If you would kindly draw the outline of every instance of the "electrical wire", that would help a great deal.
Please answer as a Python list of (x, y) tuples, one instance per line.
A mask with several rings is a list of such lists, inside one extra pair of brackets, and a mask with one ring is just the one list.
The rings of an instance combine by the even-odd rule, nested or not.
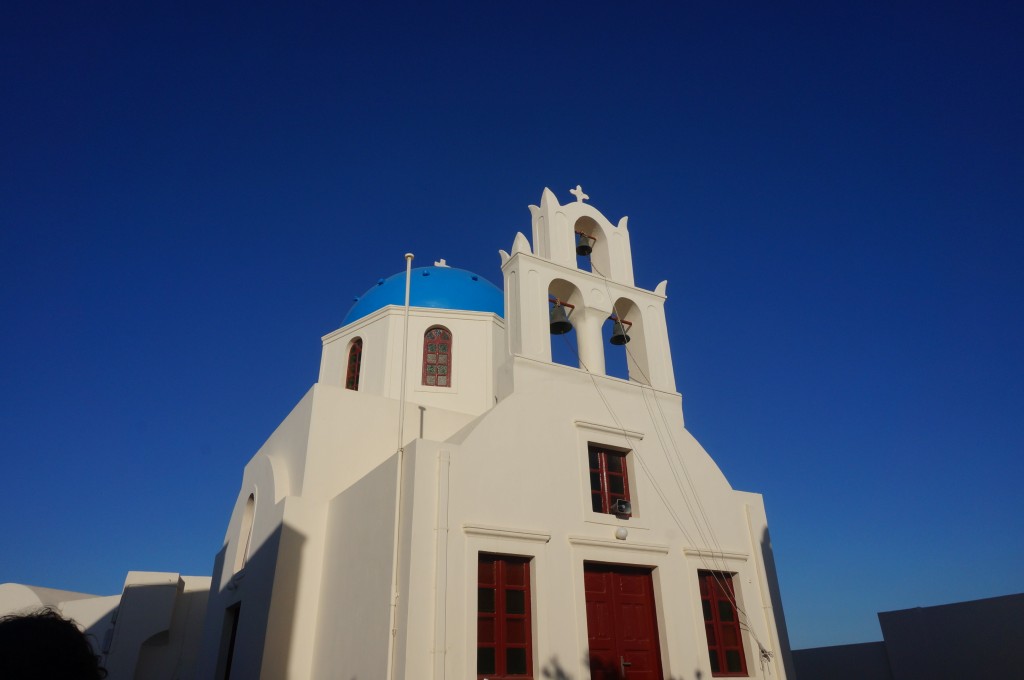
[[(663, 449), (667, 451), (671, 450), (686, 480), (686, 484), (697, 506), (699, 513), (695, 513), (675, 466), (669, 461), (669, 466), (683, 502), (701, 540), (695, 542), (685, 527), (641, 455), (634, 445), (599, 385), (594, 374), (586, 365), (576, 348), (568, 343), (568, 338), (564, 338), (567, 345), (575, 353), (580, 365), (591, 378), (594, 387), (609, 413), (633, 450), (634, 455), (665, 505), (677, 526), (690, 544), (696, 546), (706, 546), (707, 550), (698, 550), (698, 557), (705, 568), (713, 577), (721, 593), (741, 617), (739, 622), (754, 638), (763, 654), (767, 649), (750, 625), (749, 615), (726, 586), (723, 574), (728, 571), (725, 562), (719, 562), (716, 552), (724, 557), (724, 552), (686, 464), (678, 444), (672, 434), (672, 428), (654, 391), (650, 377), (644, 371), (641, 364), (625, 343), (624, 349), (644, 381), (633, 380), (640, 388), (645, 408), (655, 427), (655, 432)], [(609, 300), (614, 300), (607, 278), (591, 261), (591, 270), (603, 280)], [(656, 416), (650, 405), (644, 387), (650, 389), (658, 411)], [(658, 426), (659, 420), (667, 432), (671, 446), (666, 446)], [(624, 318), (617, 309), (617, 302), (612, 302), (612, 313), (620, 320)], [(706, 527), (710, 541), (701, 526), (701, 519)], [(709, 555), (713, 564), (707, 563)]]

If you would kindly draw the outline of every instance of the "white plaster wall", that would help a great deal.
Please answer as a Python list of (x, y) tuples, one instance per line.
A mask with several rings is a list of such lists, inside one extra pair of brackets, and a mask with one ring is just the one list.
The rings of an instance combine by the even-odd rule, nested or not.
[[(398, 400), (400, 396), (402, 374), (397, 367), (405, 366), (407, 400), (414, 404), (477, 415), (491, 407), (497, 394), (495, 384), (496, 367), (503, 362), (501, 355), (495, 355), (495, 347), (505, 347), (504, 321), (493, 313), (410, 307), (407, 357), (403, 363), (402, 356), (404, 324), (404, 307), (388, 306), (329, 334), (324, 337), (319, 384), (344, 387), (348, 350), (353, 339), (359, 337), (363, 339), (363, 351), (358, 392)], [(452, 331), (453, 362), (451, 387), (425, 386), (421, 382), (423, 335), (429, 328), (438, 324)]]
[[(203, 636), (203, 650), (197, 665), (199, 677), (214, 674), (221, 651), (225, 610), (237, 603), (242, 603), (233, 664), (232, 677), (311, 677), (316, 658), (317, 619), (323, 607), (323, 593), (336, 586), (329, 585), (335, 571), (323, 554), (334, 554), (339, 549), (328, 528), (336, 498), (394, 455), (398, 441), (398, 401), (337, 386), (314, 385), (246, 466), (220, 556), (215, 565), (213, 594)], [(438, 408), (409, 406), (405, 414), (406, 440), (422, 435), (443, 439), (467, 425), (473, 416)], [(235, 556), (245, 543), (242, 520), (250, 493), (255, 499), (249, 563), (236, 573)]]
[(384, 678), (388, 660), (389, 635), (397, 456), (392, 455), (331, 501), (327, 521), (319, 618), (317, 622), (314, 678)]
[[(710, 676), (696, 576), (700, 568), (734, 572), (741, 605), (752, 614), (746, 652), (751, 677), (786, 677), (783, 667), (759, 668), (757, 639), (773, 645), (770, 621), (761, 614), (765, 573), (752, 549), (748, 507), (760, 508), (758, 496), (732, 491), (712, 461), (681, 427), (681, 418), (635, 411), (624, 425), (631, 433), (626, 437), (601, 422), (587, 398), (573, 390), (559, 395), (518, 394), (457, 436), (463, 444), (417, 441), (407, 447), (406, 495), (402, 547), (398, 677), (465, 677), (474, 674), (476, 555), (481, 551), (531, 556), (533, 577), (535, 673), (553, 672), (556, 664), (577, 677), (586, 677), (587, 631), (582, 579), (584, 561), (600, 561), (653, 567), (662, 655), (666, 674)], [(644, 456), (652, 475), (634, 464), (632, 479), (638, 511), (634, 519), (622, 520), (589, 512), (583, 453), (587, 440), (629, 446)], [(660, 444), (674, 426), (678, 448), (694, 487), (653, 490), (651, 477), (670, 478), (670, 458)], [(684, 519), (690, 538), (668, 516), (661, 494), (683, 515), (683, 496), (696, 490), (715, 534), (713, 539), (702, 517)], [(612, 537), (617, 526), (628, 526), (631, 535), (623, 542)], [(678, 412), (678, 395), (659, 397)], [(377, 554), (387, 547), (379, 527)], [(364, 584), (362, 572), (352, 572), (353, 579)], [(620, 420), (630, 411), (614, 407)], [(523, 475), (523, 470), (542, 470), (543, 474)], [(710, 550), (695, 525), (700, 523)], [(629, 395), (608, 396), (614, 402)]]
[[(752, 677), (762, 677), (755, 636), (772, 646), (769, 623), (762, 617), (763, 569), (752, 551), (747, 512), (752, 497), (732, 490), (713, 461), (683, 428), (678, 394), (656, 393), (616, 379), (598, 378), (602, 391), (599, 395), (590, 376), (566, 367), (524, 366), (527, 378), (517, 383), (517, 390), (460, 437), (462, 446), (434, 445), (432, 451), (449, 450), (447, 521), (443, 584), (446, 591), (444, 646), (415, 635), (412, 630), (436, 630), (437, 609), (428, 610), (439, 580), (437, 532), (437, 473), (418, 479), (412, 522), (411, 574), (407, 669), (435, 662), (439, 649), (447, 650), (443, 664), (452, 677), (471, 675), (474, 668), (476, 555), (480, 550), (533, 556), (536, 674), (556, 663), (576, 677), (586, 677), (587, 630), (582, 580), (583, 563), (590, 560), (653, 567), (665, 675), (690, 676), (699, 671), (710, 677), (697, 583), (697, 570), (706, 568), (736, 572), (737, 589), (753, 614), (746, 654)], [(629, 448), (633, 453), (630, 478), (635, 514), (628, 521), (590, 511), (585, 449), (588, 441)], [(428, 470), (440, 460), (437, 454), (417, 460)], [(629, 529), (626, 541), (613, 535), (619, 526)], [(428, 451), (426, 443), (417, 442), (417, 454)], [(785, 677), (782, 668), (773, 668), (774, 677)]]
[(105, 634), (110, 625), (110, 620), (121, 599), (120, 595), (93, 597), (61, 601), (56, 605), (59, 612), (64, 616), (76, 622), (92, 639), (90, 640), (96, 650), (100, 653)]
[(319, 379), (319, 384), (343, 387), (346, 379), (348, 352), (352, 340), (357, 337), (362, 338), (363, 346), (359, 386), (359, 391), (377, 395), (384, 395), (388, 384), (390, 368), (389, 362), (392, 325), (390, 318), (393, 312), (392, 308), (386, 307), (332, 332), (322, 337), (323, 349)]
[(450, 462), (460, 447), (446, 443), (418, 440), (407, 447), (404, 467), (400, 564), (400, 615), (397, 633), (396, 677), (407, 678), (442, 677), (451, 661), (457, 661), (465, 656), (461, 640), (452, 640), (448, 634), (448, 619), (452, 613), (450, 587), (462, 587), (461, 583), (454, 585), (447, 576), (450, 566), (448, 546), (452, 529), (450, 514)]
[[(233, 570), (233, 557), (226, 557), (233, 542), (238, 540), (237, 531), (241, 510), (237, 505), (229, 527), (229, 541), (215, 559), (213, 582), (196, 673), (196, 678), (217, 678), (222, 667), (227, 643), (226, 611), (239, 603), (240, 612), (231, 677), (237, 679), (260, 678), (267, 632), (270, 625), (270, 610), (278, 575), (278, 557), (283, 548), (294, 551), (296, 541), (289, 540), (295, 533), (284, 522), (285, 500), (275, 503), (258, 495), (253, 533), (253, 550), (244, 568), (235, 574)], [(246, 469), (246, 475), (253, 475), (257, 484), (262, 482), (259, 474), (253, 474), (254, 470), (264, 472), (272, 470), (266, 456), (257, 456)], [(250, 489), (247, 485), (242, 487), (246, 499)]]
[[(489, 409), (494, 404), (495, 390), (493, 379), (495, 358), (492, 353), (494, 335), (505, 333), (500, 317), (489, 313), (417, 309), (409, 321), (409, 351), (406, 360), (406, 373), (408, 377), (407, 398), (417, 404), (477, 415)], [(421, 384), (423, 335), (433, 325), (443, 325), (452, 332), (453, 363), (450, 387), (429, 386)], [(391, 396), (397, 399), (400, 395), (400, 383), (396, 381)], [(395, 364), (402, 365), (399, 359)]]
[[(226, 611), (240, 602), (241, 611), (237, 633), (232, 675), (236, 678), (255, 678), (259, 676), (282, 535), (292, 533), (283, 523), (285, 499), (292, 488), (290, 480), (295, 471), (304, 469), (304, 450), (308, 437), (308, 422), (312, 409), (313, 391), (305, 396), (244, 469), (241, 487), (227, 528), (224, 545), (215, 557), (210, 597), (197, 664), (196, 678), (216, 678), (226, 647)], [(235, 571), (236, 557), (245, 540), (241, 529), (249, 494), (254, 494), (255, 502), (249, 557), (242, 569)], [(301, 457), (302, 461), (291, 460)]]
[[(114, 627), (113, 638), (106, 661), (106, 668), (112, 680), (135, 678), (143, 645), (160, 635), (165, 640), (169, 638), (172, 624), (175, 602), (184, 585), (178, 573), (140, 572), (129, 572), (126, 579)], [(144, 673), (139, 677), (148, 677)]]
[(0, 616), (35, 610), (45, 606), (55, 606), (64, 602), (83, 599), (96, 599), (101, 596), (14, 583), (2, 583), (0, 587)]
[[(316, 385), (313, 390), (315, 395), (306, 453), (306, 475), (302, 485), (304, 496), (328, 502), (397, 451), (399, 444), (399, 404), (397, 400), (361, 394), (342, 388)], [(419, 437), (443, 440), (472, 421), (471, 414), (450, 411), (432, 404), (410, 403), (405, 411), (404, 441)]]
[[(141, 637), (138, 631), (150, 631), (150, 635), (139, 643), (133, 672), (128, 674), (115, 673), (110, 662), (107, 666), (110, 680), (115, 680), (119, 677), (152, 680), (171, 680), (194, 677), (195, 667), (208, 598), (210, 583), (210, 577), (179, 576), (171, 609), (170, 619), (166, 628), (157, 630), (152, 617), (160, 610), (151, 606), (153, 598), (149, 592), (142, 599), (123, 598), (118, 618), (121, 628), (134, 628), (136, 640)], [(128, 579), (135, 594), (139, 594), (138, 587), (152, 585), (161, 590), (160, 581), (146, 575), (144, 580), (156, 583), (143, 585), (136, 572), (131, 572)], [(139, 623), (139, 617), (147, 619), (148, 623)], [(123, 639), (114, 638), (116, 643), (124, 643)], [(114, 660), (113, 648), (109, 659)]]
[(282, 502), (282, 530), (273, 579), (273, 586), (263, 647), (263, 655), (260, 678), (312, 678), (316, 635), (316, 619), (319, 611), (327, 506), (319, 501), (291, 497)]

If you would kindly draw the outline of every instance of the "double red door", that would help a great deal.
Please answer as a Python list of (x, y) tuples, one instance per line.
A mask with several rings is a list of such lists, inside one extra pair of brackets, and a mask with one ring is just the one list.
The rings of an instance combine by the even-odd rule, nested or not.
[(591, 676), (593, 680), (662, 680), (662, 674), (651, 570), (647, 569), (599, 563), (584, 563), (584, 574)]

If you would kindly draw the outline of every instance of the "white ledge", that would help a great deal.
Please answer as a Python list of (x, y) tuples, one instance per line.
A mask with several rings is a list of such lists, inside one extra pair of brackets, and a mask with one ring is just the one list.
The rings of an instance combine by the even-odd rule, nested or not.
[(665, 554), (669, 554), (669, 546), (662, 544), (631, 542), (627, 540), (614, 540), (598, 538), (587, 536), (573, 536), (571, 535), (567, 538), (572, 545), (620, 549), (643, 552), (647, 552)]
[(708, 550), (702, 549), (688, 548), (683, 550), (685, 555), (693, 557), (701, 557), (715, 559), (724, 559), (740, 561), (746, 561), (748, 558), (748, 554), (731, 552)]
[(475, 535), (495, 537), (519, 540), (532, 541), (545, 543), (549, 542), (551, 537), (550, 533), (521, 529), (515, 529), (486, 525), (465, 523), (462, 528), (464, 532), (469, 535)]
[(577, 427), (585, 428), (626, 437), (629, 439), (641, 440), (645, 437), (643, 433), (628, 430), (621, 428), (591, 422), (582, 420), (575, 420), (574, 422)]

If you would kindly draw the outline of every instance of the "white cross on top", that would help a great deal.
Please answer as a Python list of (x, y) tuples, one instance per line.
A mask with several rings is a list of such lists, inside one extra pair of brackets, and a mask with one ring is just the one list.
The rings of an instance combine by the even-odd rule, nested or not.
[(588, 195), (584, 193), (580, 185), (577, 185), (575, 189), (569, 191), (577, 198), (577, 202), (582, 202), (586, 199), (590, 199)]

